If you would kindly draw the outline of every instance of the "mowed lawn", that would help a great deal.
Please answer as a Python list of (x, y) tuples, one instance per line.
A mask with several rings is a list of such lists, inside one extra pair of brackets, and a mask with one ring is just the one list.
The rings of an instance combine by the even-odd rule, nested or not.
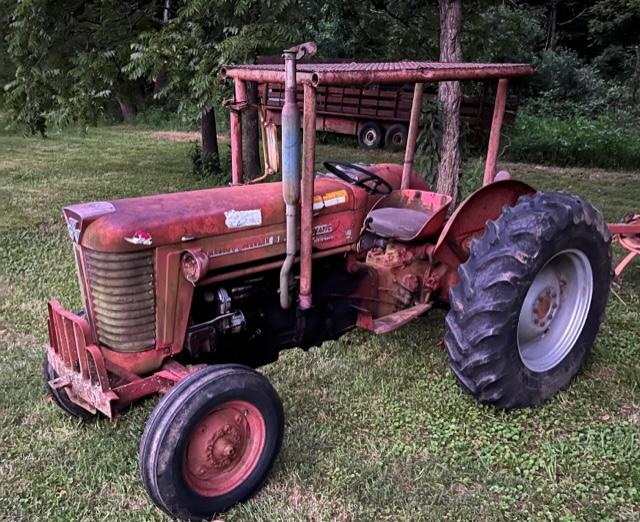
[[(286, 410), (286, 432), (283, 450), (265, 488), (255, 498), (219, 517), (225, 520), (353, 520), (640, 519), (640, 265), (638, 261), (625, 272), (623, 287), (611, 295), (608, 313), (589, 364), (570, 389), (538, 408), (506, 413), (479, 405), (458, 387), (448, 368), (446, 354), (437, 346), (443, 335), (445, 311), (438, 310), (389, 336), (376, 337), (357, 331), (309, 352), (291, 351), (263, 370), (280, 393)], [(47, 401), (40, 374), (46, 335), (46, 301), (53, 296), (74, 309), (80, 304), (71, 250), (59, 209), (68, 203), (205, 187), (208, 182), (192, 177), (187, 144), (160, 141), (139, 130), (124, 127), (91, 130), (86, 137), (69, 133), (42, 140), (0, 134), (0, 520), (165, 520), (146, 495), (136, 470), (138, 445), (147, 417), (158, 399), (143, 402), (117, 420), (86, 425), (67, 416)], [(618, 219), (632, 210), (640, 211), (640, 174), (509, 165), (512, 172), (542, 189), (561, 189), (581, 194), (602, 209), (608, 221)], [(320, 145), (317, 158), (376, 161), (376, 155), (344, 147)]]

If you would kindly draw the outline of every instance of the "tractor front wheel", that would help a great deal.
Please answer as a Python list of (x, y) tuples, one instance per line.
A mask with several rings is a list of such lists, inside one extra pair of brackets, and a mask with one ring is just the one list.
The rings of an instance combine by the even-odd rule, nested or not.
[(145, 428), (140, 447), (140, 470), (145, 488), (157, 506), (171, 516), (189, 520), (211, 519), (215, 514), (223, 512), (257, 492), (264, 482), (280, 450), (284, 427), (283, 408), (279, 397), (267, 379), (252, 369), (238, 365), (220, 365), (199, 370), (174, 386), (155, 408)]
[(445, 342), (450, 358), (450, 365), (460, 384), (479, 401), (507, 409), (540, 404), (568, 385), (589, 355), (604, 315), (611, 278), (611, 238), (602, 216), (595, 208), (578, 197), (563, 193), (538, 193), (532, 196), (523, 196), (513, 208), (506, 207), (499, 218), (486, 224), (484, 236), (472, 241), (468, 260), (459, 267), (460, 282), (450, 291), (451, 309), (447, 316)]

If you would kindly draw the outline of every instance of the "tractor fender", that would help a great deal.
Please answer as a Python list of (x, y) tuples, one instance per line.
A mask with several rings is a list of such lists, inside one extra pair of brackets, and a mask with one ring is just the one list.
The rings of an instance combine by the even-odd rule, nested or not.
[(486, 222), (498, 218), (504, 206), (514, 206), (521, 195), (535, 194), (536, 190), (526, 183), (512, 179), (505, 179), (482, 187), (469, 196), (461, 203), (448, 220), (439, 237), (433, 253), (434, 258), (456, 270), (467, 258), (469, 254), (470, 243), (473, 238), (481, 236), (484, 232)]

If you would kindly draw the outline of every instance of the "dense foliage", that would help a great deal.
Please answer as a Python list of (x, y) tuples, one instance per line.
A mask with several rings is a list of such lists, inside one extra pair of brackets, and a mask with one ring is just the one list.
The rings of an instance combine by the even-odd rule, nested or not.
[[(102, 119), (132, 118), (136, 112), (163, 109), (194, 122), (213, 107), (219, 107), (229, 90), (217, 73), (223, 63), (253, 60), (257, 54), (276, 54), (289, 45), (311, 39), (318, 42), (321, 56), (366, 59), (390, 59), (415, 58), (438, 59), (438, 0), (331, 0), (319, 4), (310, 0), (127, 0), (64, 0), (5, 0), (0, 6), (3, 39), (0, 43), (0, 81), (4, 86), (0, 101), (13, 123), (44, 134), (47, 125), (86, 124)], [(528, 111), (518, 124), (527, 126), (537, 114), (548, 124), (585, 119), (599, 127), (603, 118), (622, 132), (640, 122), (640, 0), (476, 0), (463, 3), (462, 49), (465, 60), (535, 62), (540, 73), (525, 86), (520, 86)]]

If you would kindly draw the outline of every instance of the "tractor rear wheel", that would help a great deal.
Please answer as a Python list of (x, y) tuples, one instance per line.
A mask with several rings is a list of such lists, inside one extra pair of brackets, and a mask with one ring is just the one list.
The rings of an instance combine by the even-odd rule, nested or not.
[(481, 402), (507, 409), (540, 404), (568, 385), (589, 356), (605, 311), (611, 278), (611, 237), (601, 214), (588, 203), (573, 195), (550, 192), (521, 197), (513, 208), (505, 207), (499, 218), (486, 224), (484, 236), (472, 241), (468, 260), (459, 267), (460, 282), (450, 291), (451, 308), (447, 316), (445, 341), (452, 369), (462, 387)]
[(191, 520), (209, 519), (255, 494), (263, 484), (280, 450), (284, 428), (284, 414), (279, 396), (266, 378), (254, 370), (240, 365), (218, 365), (199, 370), (175, 385), (160, 402), (148, 420), (140, 445), (139, 462), (142, 479), (148, 493), (157, 506), (171, 516)]
[(98, 414), (92, 413), (71, 401), (63, 387), (60, 389), (55, 389), (50, 386), (49, 381), (56, 379), (58, 376), (55, 371), (51, 366), (48, 359), (47, 353), (45, 351), (43, 365), (43, 378), (46, 390), (53, 401), (57, 406), (68, 414), (88, 422), (94, 421), (98, 418)]

